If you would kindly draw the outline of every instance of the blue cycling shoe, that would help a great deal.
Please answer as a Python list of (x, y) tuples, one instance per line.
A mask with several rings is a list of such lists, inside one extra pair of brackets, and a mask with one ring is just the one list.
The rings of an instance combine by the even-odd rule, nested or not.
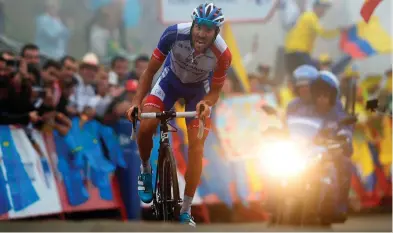
[(147, 204), (151, 202), (152, 202), (153, 198), (152, 176), (152, 173), (141, 173), (138, 177), (138, 194), (142, 202), (143, 202)]
[(193, 227), (196, 227), (196, 223), (195, 222), (190, 214), (186, 212), (187, 213), (184, 213), (180, 214), (179, 219), (181, 224), (187, 224)]

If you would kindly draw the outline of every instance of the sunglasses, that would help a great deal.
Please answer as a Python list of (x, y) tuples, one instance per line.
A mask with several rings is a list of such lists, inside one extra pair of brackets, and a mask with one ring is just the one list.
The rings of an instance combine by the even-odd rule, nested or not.
[(205, 26), (211, 29), (214, 28), (215, 28), (217, 27), (217, 23), (207, 19), (201, 18), (195, 18), (196, 24), (200, 26)]

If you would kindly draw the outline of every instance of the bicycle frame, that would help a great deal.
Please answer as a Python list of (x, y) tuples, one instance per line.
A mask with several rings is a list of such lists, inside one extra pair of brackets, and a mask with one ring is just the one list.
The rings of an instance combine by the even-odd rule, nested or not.
[(170, 147), (169, 136), (169, 132), (170, 132), (168, 128), (168, 121), (170, 120), (162, 119), (160, 121), (160, 148), (165, 146)]
[[(165, 111), (161, 112), (142, 113), (141, 118), (159, 119), (160, 129), (160, 140), (158, 162), (157, 166), (155, 186), (153, 196), (153, 210), (157, 218), (162, 219), (165, 221), (172, 220), (177, 213), (179, 205), (181, 202), (179, 191), (178, 180), (176, 169), (176, 163), (170, 147), (169, 134), (171, 132), (175, 132), (178, 130), (169, 130), (169, 121), (177, 117), (195, 117), (197, 112), (183, 112)], [(133, 118), (133, 122), (132, 141), (136, 138), (135, 134), (136, 130), (136, 124), (138, 113), (138, 109), (134, 110), (132, 114)], [(202, 119), (199, 128), (198, 138), (202, 138), (204, 129), (204, 124)], [(164, 169), (169, 165), (169, 170)], [(168, 197), (168, 191), (170, 192), (169, 197)], [(169, 181), (165, 180), (169, 177)]]
[[(163, 151), (167, 148), (171, 150), (169, 138), (169, 133), (171, 132), (175, 132), (178, 130), (173, 131), (169, 131), (168, 126), (168, 121), (172, 120), (171, 119), (165, 118), (161, 118), (160, 121), (160, 140), (159, 151), (157, 168), (155, 186), (154, 194), (158, 193), (157, 192), (158, 183), (160, 170), (162, 166), (161, 166), (167, 155), (164, 153), (160, 153)], [(154, 195), (153, 200), (155, 204), (157, 204), (156, 195)], [(169, 156), (173, 156), (172, 154)], [(176, 166), (176, 164), (173, 165)]]

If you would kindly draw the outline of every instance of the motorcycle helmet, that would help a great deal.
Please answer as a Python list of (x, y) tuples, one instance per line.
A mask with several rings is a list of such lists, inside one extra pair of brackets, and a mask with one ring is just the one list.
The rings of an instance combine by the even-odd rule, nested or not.
[(330, 101), (330, 105), (335, 105), (337, 99), (339, 95), (339, 82), (336, 76), (332, 72), (328, 71), (321, 71), (316, 79), (312, 81), (310, 87), (311, 95), (313, 100), (316, 100), (318, 96), (322, 93), (329, 93)]
[(295, 94), (298, 95), (299, 95), (299, 91), (298, 87), (306, 85), (310, 85), (310, 83), (318, 77), (319, 73), (319, 71), (314, 67), (310, 65), (302, 65), (295, 69), (292, 75), (292, 82), (294, 89)]
[(293, 79), (295, 86), (306, 85), (308, 85), (319, 76), (319, 71), (314, 67), (310, 65), (302, 65), (293, 71)]

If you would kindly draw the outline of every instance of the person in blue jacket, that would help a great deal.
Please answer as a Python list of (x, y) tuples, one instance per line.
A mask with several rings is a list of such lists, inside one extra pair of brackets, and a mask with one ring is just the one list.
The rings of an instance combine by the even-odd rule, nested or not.
[(298, 106), (287, 113), (287, 117), (286, 124), (291, 134), (298, 134), (295, 136), (315, 136), (320, 129), (325, 128), (338, 128), (337, 134), (347, 136), (347, 143), (342, 150), (342, 156), (337, 157), (336, 161), (334, 161), (337, 172), (337, 178), (339, 190), (338, 192), (337, 215), (336, 214), (337, 220), (345, 220), (347, 211), (349, 190), (350, 188), (351, 166), (350, 156), (352, 155), (352, 127), (348, 126), (338, 129), (340, 120), (348, 116), (342, 109), (337, 108), (339, 92), (339, 82), (336, 76), (332, 73), (328, 71), (321, 71), (316, 79), (312, 80), (310, 84), (310, 92), (311, 102), (300, 101), (297, 105)]
[(315, 80), (318, 76), (319, 75), (319, 71), (313, 66), (309, 65), (302, 65), (297, 68), (296, 68), (292, 74), (292, 83), (294, 87), (294, 92), (296, 96), (296, 98), (289, 103), (286, 108), (286, 112), (288, 112), (295, 111), (297, 107), (299, 107), (306, 104), (311, 104), (311, 96), (309, 88), (310, 86), (311, 81)]
[[(310, 87), (310, 83), (315, 80), (319, 77), (320, 73), (314, 66), (308, 65), (301, 65), (293, 72), (292, 77), (292, 81), (294, 85), (295, 90), (294, 90), (297, 97), (288, 104), (286, 108), (286, 114), (296, 110), (299, 107), (308, 106), (306, 105), (312, 104), (311, 98)], [(341, 102), (338, 98), (334, 107), (340, 112), (344, 113), (344, 109)], [(323, 72), (329, 72), (327, 71), (320, 71)]]

